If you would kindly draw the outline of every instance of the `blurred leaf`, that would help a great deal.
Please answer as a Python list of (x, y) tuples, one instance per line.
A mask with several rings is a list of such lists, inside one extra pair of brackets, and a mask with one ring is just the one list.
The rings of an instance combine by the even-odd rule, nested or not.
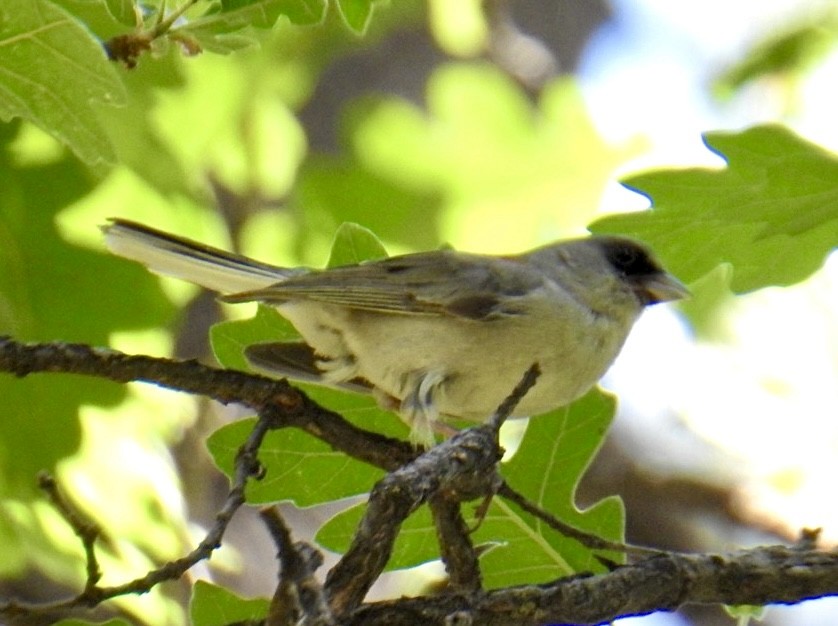
[(717, 170), (700, 168), (656, 171), (631, 177), (623, 184), (653, 200), (653, 210), (607, 217), (592, 224), (590, 230), (597, 233), (620, 233), (643, 239), (653, 247), (668, 269), (687, 283), (697, 280), (721, 263), (730, 263), (733, 268), (731, 287), (734, 292), (741, 293), (772, 285), (786, 286), (802, 281), (821, 266), (827, 254), (838, 245), (838, 159), (783, 127), (770, 125), (756, 127), (737, 133), (715, 132), (704, 135), (707, 146), (728, 161), (727, 169)]
[(377, 234), (387, 241), (407, 246), (428, 249), (439, 244), (439, 197), (430, 192), (416, 190), (359, 166), (351, 157), (318, 154), (309, 156), (301, 167), (298, 182), (293, 191), (295, 205), (299, 206), (305, 222), (301, 229), (298, 246), (304, 250), (317, 235), (328, 236), (337, 224), (345, 220), (365, 224), (375, 224)]
[[(176, 193), (189, 194), (191, 189), (190, 175), (176, 151), (178, 141), (166, 136), (161, 130), (159, 116), (167, 114), (160, 101), (169, 98), (185, 99), (188, 92), (181, 65), (177, 54), (172, 53), (156, 57), (153, 62), (141, 63), (131, 71), (122, 70), (123, 81), (127, 90), (126, 106), (106, 108), (100, 111), (99, 119), (109, 137), (120, 164), (130, 168), (160, 194)], [(190, 137), (184, 136), (179, 141), (190, 141)]]
[(184, 33), (196, 39), (205, 49), (220, 53), (228, 53), (245, 47), (256, 40), (252, 33), (252, 28), (265, 29), (272, 28), (280, 16), (286, 16), (294, 25), (312, 25), (321, 23), (325, 15), (328, 0), (221, 0), (222, 11), (208, 14), (191, 21), (186, 25), (177, 29), (177, 33)]
[[(622, 504), (618, 498), (607, 498), (584, 511), (579, 511), (574, 504), (575, 490), (582, 475), (600, 446), (614, 413), (614, 399), (595, 389), (568, 407), (531, 420), (523, 441), (512, 460), (503, 466), (502, 473), (511, 486), (563, 521), (583, 530), (617, 541), (622, 539), (624, 519)], [(495, 547), (483, 553), (481, 560), (484, 582), (489, 587), (543, 582), (574, 573), (604, 570), (591, 551), (549, 529), (542, 523), (499, 498), (494, 498), (486, 517), (472, 537), (475, 543)], [(427, 507), (422, 507), (403, 524), (387, 569), (411, 567), (439, 557), (436, 535)], [(366, 507), (360, 504), (335, 516), (320, 529), (315, 539), (329, 550), (345, 552)], [(621, 555), (607, 554), (608, 558), (620, 561)]]
[(690, 287), (691, 297), (678, 303), (678, 310), (685, 314), (696, 337), (706, 340), (728, 340), (729, 326), (726, 322), (728, 312), (725, 306), (733, 299), (734, 295), (729, 288), (733, 273), (733, 267), (728, 263), (723, 263), (718, 266), (697, 280), (691, 283)]
[(760, 78), (802, 73), (826, 56), (838, 43), (838, 12), (834, 11), (807, 18), (805, 22), (798, 24), (779, 33), (774, 32), (766, 39), (756, 44), (746, 56), (714, 80), (714, 88), (719, 95), (727, 97), (743, 86)]
[(359, 35), (363, 35), (368, 27), (372, 13), (373, 7), (373, 0), (337, 0), (336, 4), (343, 19), (347, 25)]
[(765, 618), (766, 606), (744, 605), (739, 605), (729, 606), (723, 606), (726, 613), (733, 618), (737, 619), (737, 626), (747, 626), (753, 620), (760, 621)]
[(108, 61), (101, 45), (80, 22), (62, 8), (46, 0), (5, 0), (0, 16), (3, 26), (0, 32), (0, 69), (5, 77), (0, 87), (0, 118), (7, 121), (13, 117), (21, 117), (30, 120), (66, 144), (84, 161), (91, 164), (115, 162), (116, 158), (110, 141), (98, 122), (94, 103), (121, 105), (125, 99), (125, 92), (112, 64)]
[(312, 228), (348, 218), (360, 222), (375, 220), (377, 232), (386, 240), (424, 248), (437, 246), (442, 238), (466, 249), (494, 252), (530, 247), (535, 238), (552, 239), (582, 231), (597, 209), (603, 186), (630, 148), (610, 149), (596, 133), (575, 83), (564, 79), (547, 86), (536, 109), (525, 92), (502, 72), (488, 65), (450, 64), (436, 68), (427, 85), (427, 111), (400, 98), (360, 99), (349, 111), (344, 126), (346, 152), (339, 157), (313, 157), (302, 167), (295, 205), (305, 207)]
[(135, 10), (141, 9), (131, 0), (104, 0), (110, 14), (117, 20), (123, 24), (129, 26), (134, 26), (136, 23), (136, 15)]
[(457, 2), (451, 2), (447, 0), (429, 0), (428, 5), (429, 9), (430, 27), (435, 40), (445, 52), (454, 56), (465, 57), (473, 57), (485, 52), (490, 35), (486, 9), (482, 0), (461, 0)]
[(192, 588), (192, 596), (190, 602), (190, 616), (192, 626), (222, 626), (235, 623), (249, 623), (264, 620), (268, 613), (270, 605), (269, 600), (260, 598), (256, 599), (245, 599), (222, 587), (204, 581), (198, 580)]
[[(57, 211), (89, 192), (92, 182), (88, 173), (77, 161), (66, 156), (55, 162), (26, 166), (5, 162), (6, 151), (0, 153), (0, 177), (5, 183), (0, 199), (0, 314), (0, 334), (12, 334), (16, 339), (80, 341), (96, 345), (107, 345), (109, 333), (116, 328), (143, 327), (162, 324), (172, 311), (153, 280), (141, 267), (117, 262), (107, 255), (69, 245), (58, 236), (54, 222)], [(0, 474), (6, 478), (5, 488), (14, 489), (19, 498), (34, 492), (34, 476), (41, 469), (52, 469), (57, 461), (74, 451), (79, 443), (78, 406), (85, 401), (111, 405), (124, 396), (124, 389), (104, 381), (68, 375), (31, 376), (23, 380), (0, 377), (0, 391), (13, 407), (0, 422)], [(126, 285), (131, 285), (131, 299), (126, 298)]]

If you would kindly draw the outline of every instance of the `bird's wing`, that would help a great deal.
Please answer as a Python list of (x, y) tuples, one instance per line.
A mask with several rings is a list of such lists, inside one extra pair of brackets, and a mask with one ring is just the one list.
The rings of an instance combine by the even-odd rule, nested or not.
[(322, 370), (318, 364), (318, 357), (313, 348), (304, 342), (272, 342), (249, 345), (243, 350), (249, 364), (255, 369), (275, 377), (286, 377), (305, 382), (310, 382), (362, 393), (370, 393), (373, 386), (363, 378), (353, 378), (347, 381), (333, 382), (326, 379)]
[(447, 250), (414, 254), (294, 276), (268, 287), (227, 296), (224, 300), (230, 302), (259, 301), (277, 304), (297, 300), (326, 303), (353, 309), (411, 315), (444, 315), (479, 320), (518, 313), (515, 302), (543, 283), (543, 276), (513, 257), (487, 257), (454, 252)]

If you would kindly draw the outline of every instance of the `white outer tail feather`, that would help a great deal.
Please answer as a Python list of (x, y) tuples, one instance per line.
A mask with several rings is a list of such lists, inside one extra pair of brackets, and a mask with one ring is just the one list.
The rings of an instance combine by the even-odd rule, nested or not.
[(103, 227), (105, 243), (109, 250), (115, 254), (140, 263), (157, 274), (183, 279), (222, 294), (230, 294), (263, 288), (281, 281), (300, 271), (263, 264), (243, 256), (230, 253), (182, 238), (170, 235), (129, 221), (118, 219)]

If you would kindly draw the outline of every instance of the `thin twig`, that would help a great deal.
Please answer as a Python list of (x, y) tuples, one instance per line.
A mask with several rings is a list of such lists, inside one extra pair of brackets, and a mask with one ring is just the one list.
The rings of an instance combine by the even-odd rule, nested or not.
[(53, 476), (43, 470), (38, 476), (38, 486), (45, 492), (49, 499), (82, 542), (86, 560), (86, 578), (83, 595), (90, 589), (96, 586), (102, 575), (95, 552), (95, 543), (102, 533), (99, 526), (87, 518), (70, 503), (61, 492)]
[[(91, 608), (105, 601), (122, 595), (147, 593), (159, 583), (180, 578), (184, 573), (200, 561), (208, 559), (221, 544), (221, 540), (232, 517), (245, 500), (245, 489), (248, 479), (258, 471), (257, 453), (266, 433), (270, 430), (273, 416), (260, 416), (246, 442), (240, 449), (236, 459), (234, 477), (230, 490), (208, 533), (195, 549), (185, 556), (149, 572), (144, 576), (118, 586), (100, 587), (92, 582), (94, 569), (98, 572), (94, 556), (88, 555), (88, 580), (83, 591), (72, 599), (47, 604), (27, 605), (11, 602), (0, 606), (0, 616), (17, 616), (25, 614), (50, 614), (84, 607)], [(51, 485), (49, 480), (43, 480), (42, 485), (74, 529), (85, 527), (81, 519)], [(84, 537), (86, 552), (92, 552), (93, 539), (87, 539), (94, 533), (86, 531)]]
[(558, 519), (553, 515), (534, 504), (504, 481), (498, 489), (497, 494), (513, 502), (524, 510), (543, 521), (552, 529), (567, 537), (575, 540), (587, 548), (599, 550), (608, 550), (640, 557), (660, 556), (670, 553), (656, 549), (629, 545), (608, 540), (594, 534), (583, 531)]
[(520, 402), (535, 384), (541, 373), (540, 367), (538, 363), (533, 363), (523, 376), (516, 386), (500, 405), (487, 423), (497, 432), (501, 426), (512, 413)]
[(138, 23), (135, 32), (119, 34), (104, 42), (103, 46), (110, 60), (122, 62), (129, 70), (136, 67), (140, 55), (151, 50), (152, 43), (157, 39), (167, 34), (173, 39), (189, 43), (187, 53), (194, 54), (201, 51), (197, 42), (190, 39), (173, 26), (198, 0), (185, 0), (183, 4), (165, 16), (165, 2), (161, 3), (154, 24), (148, 29), (143, 28), (142, 18), (138, 16)]

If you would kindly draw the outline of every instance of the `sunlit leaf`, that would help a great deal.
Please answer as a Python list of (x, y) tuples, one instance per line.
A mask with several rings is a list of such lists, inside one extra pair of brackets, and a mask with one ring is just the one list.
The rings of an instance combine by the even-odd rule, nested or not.
[(656, 171), (631, 177), (624, 182), (627, 186), (649, 197), (654, 205), (651, 211), (608, 217), (592, 224), (590, 230), (599, 233), (622, 233), (641, 239), (652, 245), (670, 271), (689, 284), (722, 263), (732, 265), (731, 289), (739, 293), (774, 285), (787, 286), (803, 280), (820, 267), (828, 253), (838, 245), (838, 158), (801, 138), (785, 128), (771, 125), (755, 127), (738, 133), (719, 132), (707, 133), (704, 138), (709, 148), (727, 160), (727, 167), (720, 170), (700, 168)]
[(571, 80), (557, 80), (546, 87), (537, 106), (509, 77), (489, 65), (451, 64), (440, 66), (427, 82), (426, 108), (395, 97), (365, 99), (354, 104), (345, 122), (346, 150), (341, 155), (310, 159), (301, 170), (296, 202), (312, 216), (321, 215), (327, 225), (338, 219), (375, 220), (376, 230), (384, 239), (433, 248), (445, 240), (464, 250), (504, 252), (531, 247), (535, 238), (553, 239), (581, 232), (597, 210), (603, 188), (616, 166), (634, 147), (610, 148), (596, 132), (577, 87)]
[(235, 623), (249, 623), (264, 619), (267, 615), (269, 608), (269, 599), (245, 599), (222, 587), (204, 581), (198, 580), (192, 588), (192, 596), (190, 602), (190, 616), (192, 626), (222, 626)]
[[(566, 407), (531, 419), (520, 448), (510, 462), (503, 465), (502, 474), (510, 485), (533, 502), (565, 523), (607, 539), (622, 541), (625, 511), (618, 497), (605, 498), (581, 512), (575, 504), (575, 493), (582, 476), (600, 447), (613, 417), (615, 406), (615, 398), (595, 388), (581, 399)], [(530, 582), (543, 582), (566, 574), (590, 571), (605, 571), (591, 550), (549, 528), (544, 522), (538, 520), (502, 499), (497, 499), (472, 539), (477, 543), (484, 542), (498, 545), (481, 559), (485, 583), (491, 587)], [(599, 554), (620, 562), (623, 556), (611, 553)]]
[(83, 160), (92, 164), (115, 161), (115, 154), (108, 138), (98, 122), (94, 103), (121, 105), (125, 99), (125, 92), (112, 64), (107, 59), (100, 43), (96, 41), (85, 26), (62, 8), (46, 0), (6, 0), (0, 10), (0, 69), (4, 78), (0, 83), (0, 118), (7, 121), (15, 116), (30, 120), (66, 144)]
[[(0, 178), (5, 182), (0, 205), (0, 285), (0, 334), (9, 334), (20, 340), (50, 340), (81, 341), (106, 346), (110, 330), (161, 324), (172, 312), (151, 278), (140, 266), (119, 262), (109, 255), (70, 245), (59, 236), (55, 224), (55, 213), (89, 191), (93, 180), (76, 159), (67, 157), (54, 162), (29, 167), (13, 166), (0, 160)], [(0, 388), (10, 407), (0, 425), (0, 472), (4, 477), (4, 488), (15, 487), (19, 497), (34, 492), (34, 477), (39, 470), (53, 468), (57, 460), (71, 453), (79, 443), (79, 427), (76, 413), (81, 402), (113, 404), (125, 394), (120, 387), (101, 380), (66, 375), (49, 377), (32, 376), (22, 381), (0, 376)], [(125, 286), (131, 285), (131, 298), (125, 298)], [(88, 226), (95, 231), (97, 223)]]

